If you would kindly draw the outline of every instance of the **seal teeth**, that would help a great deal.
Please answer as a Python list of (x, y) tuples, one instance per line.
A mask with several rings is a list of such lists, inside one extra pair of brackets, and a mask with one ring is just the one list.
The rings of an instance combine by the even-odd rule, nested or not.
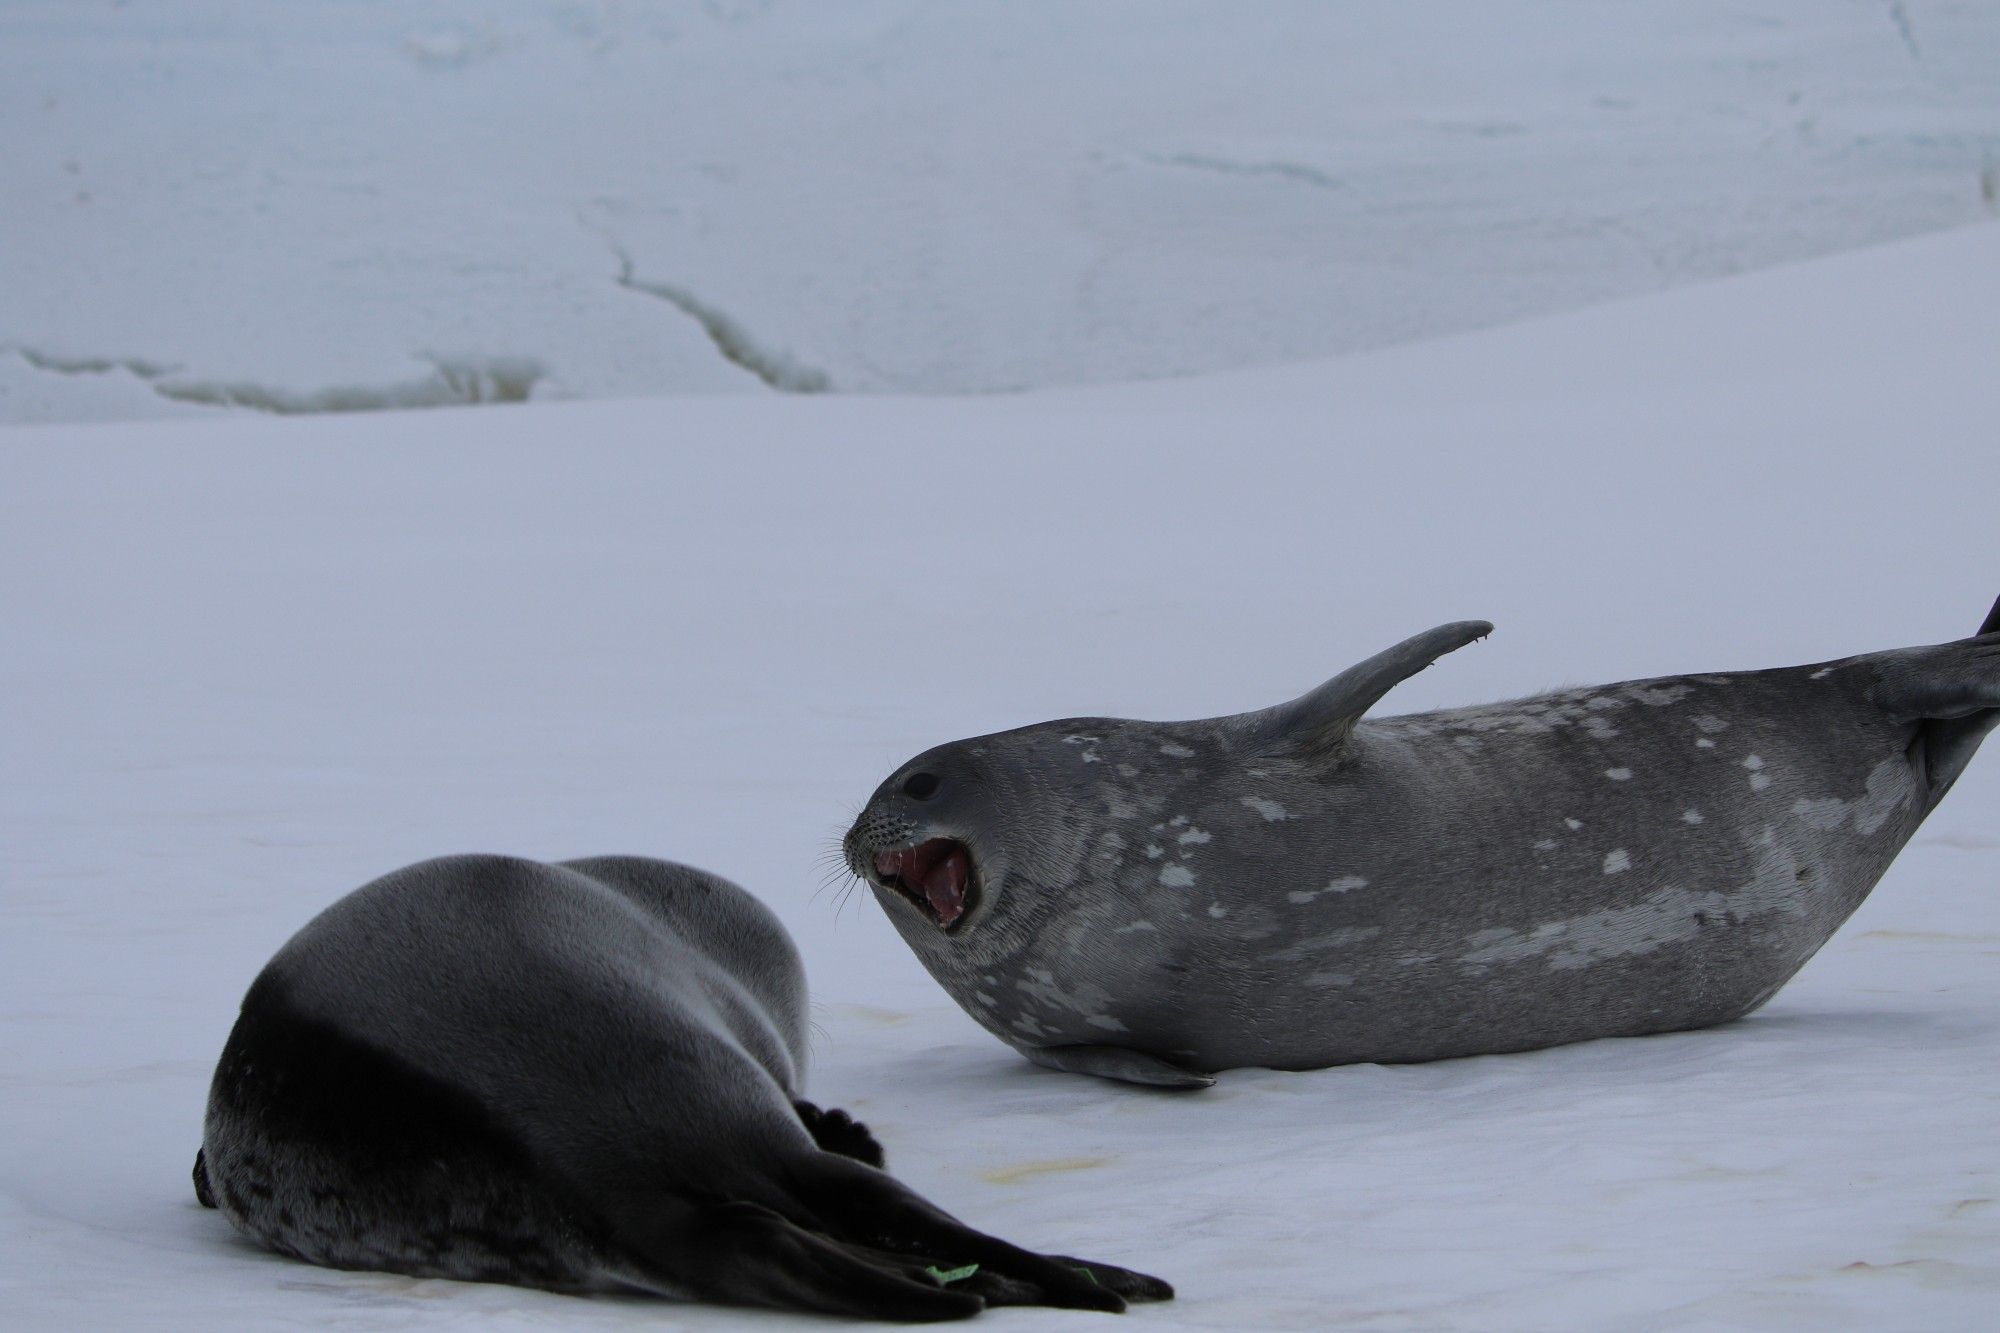
[(966, 888), (969, 877), (969, 860), (963, 845), (953, 844), (947, 854), (923, 876), (922, 889), (941, 925), (949, 928), (962, 916), (965, 909)]
[(939, 926), (950, 930), (965, 914), (972, 876), (970, 854), (964, 844), (949, 838), (934, 838), (911, 847), (878, 852), (872, 859), (872, 866), (879, 879), (927, 909)]

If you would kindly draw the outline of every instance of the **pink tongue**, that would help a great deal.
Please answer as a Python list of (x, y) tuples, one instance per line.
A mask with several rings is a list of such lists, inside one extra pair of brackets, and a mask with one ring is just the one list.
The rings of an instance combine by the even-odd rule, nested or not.
[(964, 913), (965, 892), (969, 874), (969, 863), (963, 847), (954, 847), (945, 857), (926, 869), (922, 877), (921, 888), (942, 926), (949, 927)]

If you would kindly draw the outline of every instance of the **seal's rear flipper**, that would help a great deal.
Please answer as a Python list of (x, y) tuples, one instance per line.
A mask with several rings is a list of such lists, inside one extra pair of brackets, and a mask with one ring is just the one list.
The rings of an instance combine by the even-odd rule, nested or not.
[(1214, 1086), (1213, 1075), (1183, 1067), (1144, 1052), (1112, 1046), (1079, 1044), (1054, 1047), (1021, 1048), (1024, 1055), (1032, 1062), (1050, 1069), (1086, 1074), (1118, 1081), (1171, 1090), (1198, 1090)]
[(762, 1180), (740, 1182), (756, 1198), (697, 1199), (667, 1188), (642, 1199), (627, 1188), (616, 1201), (605, 1274), (642, 1288), (727, 1302), (900, 1321), (927, 1321), (968, 1317), (992, 1303), (1121, 1312), (1127, 1300), (1171, 1300), (1172, 1288), (1158, 1279), (1107, 1264), (1036, 1254), (974, 1230), (939, 1209), (885, 1173), (845, 1155), (809, 1149), (766, 1162)]
[[(928, 1322), (968, 1318), (985, 1308), (985, 1300), (972, 1292), (951, 1289), (926, 1272), (923, 1263), (848, 1244), (804, 1228), (757, 1203), (735, 1201), (704, 1207), (674, 1226), (638, 1240), (633, 1266), (617, 1275), (633, 1284), (674, 1293), (688, 1291), (727, 1302), (903, 1322)], [(644, 1257), (649, 1250), (666, 1261), (655, 1265)]]
[(1936, 646), (1880, 654), (1868, 659), (1879, 675), (1870, 693), (1875, 703), (1897, 720), (1920, 723), (1912, 758), (1921, 758), (1933, 804), (1944, 796), (1976, 752), (1985, 736), (2000, 722), (2000, 600), (1995, 603), (1975, 637)]
[(1313, 751), (1336, 752), (1360, 717), (1397, 684), (1431, 665), (1437, 658), (1490, 634), (1494, 626), (1485, 621), (1461, 621), (1442, 625), (1408, 639), (1347, 669), (1308, 693), (1290, 702), (1242, 716), (1253, 745), (1291, 744)]
[(1034, 1253), (970, 1228), (885, 1174), (836, 1156), (822, 1156), (794, 1174), (801, 1203), (821, 1221), (829, 1235), (856, 1253), (870, 1254), (887, 1265), (908, 1271), (912, 1264), (931, 1279), (990, 1304), (1035, 1305), (1116, 1313), (1124, 1310), (1126, 1301), (1172, 1300), (1173, 1288), (1160, 1279), (1104, 1263)]

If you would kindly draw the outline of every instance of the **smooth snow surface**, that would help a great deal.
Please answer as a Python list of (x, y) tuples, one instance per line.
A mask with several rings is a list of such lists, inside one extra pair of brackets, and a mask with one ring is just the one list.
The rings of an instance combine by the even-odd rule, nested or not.
[(1981, 0), (1684, 0), (1669, 4), (1092, 0), (639, 3), (616, 0), (9, 0), (0, 19), (0, 421), (339, 409), (683, 392), (991, 390), (1167, 376), (1349, 351), (1493, 324), (1986, 218), (2000, 189), (2000, 7)]
[[(1724, 1030), (1420, 1066), (1225, 1074), (1211, 1093), (1167, 1096), (1034, 1069), (976, 1029), (923, 974), (870, 900), (815, 890), (839, 831), (879, 778), (931, 742), (1062, 715), (1205, 716), (1275, 702), (1420, 627), (1489, 616), (1499, 631), (1394, 692), (1398, 711), (1660, 673), (1797, 663), (1969, 634), (2000, 589), (1993, 499), (2000, 494), (2000, 227), (1985, 226), (1486, 333), (1341, 360), (1154, 385), (949, 400), (718, 397), (321, 418), (20, 428), (0, 451), (0, 1072), (0, 1301), (8, 1328), (768, 1328), (775, 1316), (323, 1271), (255, 1252), (194, 1202), (188, 1180), (209, 1072), (246, 983), (286, 936), (329, 900), (392, 866), (447, 851), (665, 854), (726, 873), (777, 907), (805, 951), (822, 1032), (810, 1092), (873, 1123), (903, 1178), (974, 1223), (1023, 1243), (1131, 1264), (1176, 1281), (1181, 1300), (1128, 1315), (1132, 1329), (1987, 1329), (2000, 1290), (2000, 753), (1989, 747), (1855, 919), (1762, 1014)], [(1115, 1327), (1096, 1316), (1001, 1312), (995, 1327)]]

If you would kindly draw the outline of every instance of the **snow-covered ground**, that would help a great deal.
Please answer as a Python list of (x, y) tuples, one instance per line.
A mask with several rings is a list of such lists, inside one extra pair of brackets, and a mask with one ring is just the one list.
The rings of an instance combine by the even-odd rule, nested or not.
[(0, 422), (216, 413), (222, 404), (281, 411), (684, 392), (995, 390), (1164, 376), (1324, 355), (1479, 327), (1990, 217), (2000, 188), (2000, 7), (1983, 0), (1543, 0), (1528, 4), (1010, 0), (992, 3), (552, 0), (13, 0), (0, 7)]
[[(1021, 1242), (1129, 1263), (1175, 1280), (1181, 1300), (1128, 1315), (1132, 1328), (1984, 1330), (2000, 1292), (2000, 752), (1985, 753), (1855, 919), (1766, 1011), (1730, 1029), (1423, 1066), (1226, 1074), (1211, 1093), (1171, 1097), (1033, 1069), (979, 1031), (928, 981), (871, 902), (818, 890), (820, 855), (890, 767), (933, 741), (1060, 715), (1201, 716), (1273, 702), (1434, 621), (1485, 615), (1500, 630), (1395, 693), (1405, 710), (1650, 673), (1787, 664), (1969, 633), (2000, 590), (2000, 226), (1987, 225), (1424, 345), (1182, 381), (971, 398), (717, 396), (353, 416), (20, 427), (0, 450), (0, 1304), (8, 1328), (770, 1328), (780, 1317), (317, 1270), (255, 1252), (195, 1204), (187, 1181), (209, 1071), (243, 988), (274, 947), (323, 903), (388, 867), (452, 849), (668, 854), (733, 876), (777, 907), (805, 950), (821, 1032), (811, 1090), (874, 1123), (902, 1177), (976, 1223)], [(996, 1327), (1110, 1327), (1096, 1316), (1001, 1311)]]

